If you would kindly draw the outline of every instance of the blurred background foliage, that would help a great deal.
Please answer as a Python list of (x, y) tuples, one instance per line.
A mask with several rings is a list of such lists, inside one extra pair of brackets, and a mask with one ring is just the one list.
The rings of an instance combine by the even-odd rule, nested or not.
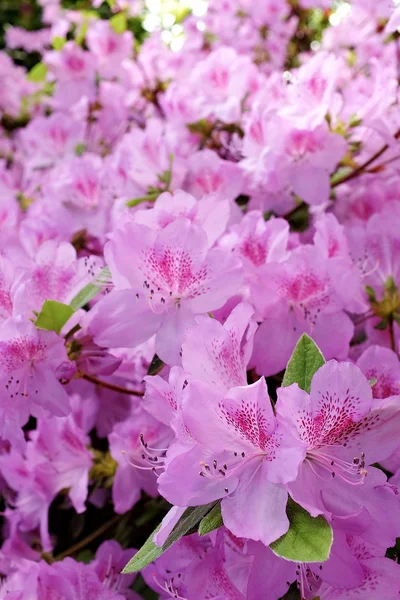
[[(205, 13), (209, 0), (142, 0), (142, 9), (137, 16), (127, 16), (127, 28), (134, 33), (136, 43), (140, 45), (152, 31), (159, 29), (163, 30), (163, 39), (167, 43), (183, 34), (183, 30), (180, 24), (186, 16), (192, 12), (199, 16)], [(39, 30), (47, 25), (42, 23), (42, 9), (38, 0), (0, 0), (0, 49), (5, 49), (5, 34), (8, 26), (17, 26), (29, 31)], [(63, 9), (78, 10), (84, 13), (90, 11), (91, 15), (96, 14), (103, 19), (111, 19), (115, 13), (113, 9), (114, 0), (105, 0), (98, 8), (93, 9), (91, 0), (61, 0), (61, 5)], [(21, 50), (8, 51), (16, 63), (25, 65), (29, 69), (41, 59), (38, 54), (28, 55)]]

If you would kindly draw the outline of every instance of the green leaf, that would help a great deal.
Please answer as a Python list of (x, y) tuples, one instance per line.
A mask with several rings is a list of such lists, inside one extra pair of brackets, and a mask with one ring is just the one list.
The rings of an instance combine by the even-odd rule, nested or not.
[(109, 21), (110, 25), (114, 31), (118, 34), (121, 34), (127, 30), (127, 18), (125, 13), (124, 12), (120, 12), (112, 17)]
[(53, 331), (59, 333), (64, 325), (73, 314), (74, 310), (68, 305), (52, 300), (46, 300), (43, 305), (41, 310), (35, 322), (36, 328)]
[(270, 547), (275, 554), (284, 558), (290, 561), (299, 562), (323, 562), (328, 560), (333, 540), (332, 530), (326, 519), (322, 515), (314, 518), (304, 509), (296, 503), (289, 497), (286, 511), (290, 524), (288, 532), (270, 545)]
[(87, 304), (91, 299), (95, 297), (100, 290), (99, 287), (92, 284), (89, 284), (83, 288), (73, 299), (69, 305), (75, 310), (81, 308)]
[(61, 51), (66, 43), (67, 40), (66, 39), (59, 36), (55, 36), (52, 40), (52, 44), (53, 48), (57, 51)]
[(27, 76), (28, 80), (35, 83), (39, 83), (45, 80), (48, 71), (47, 67), (43, 62), (39, 62), (30, 70)]
[(166, 191), (168, 190), (171, 183), (172, 177), (172, 172), (174, 157), (175, 156), (171, 153), (169, 157), (169, 169), (165, 171), (160, 175), (158, 175), (158, 178), (160, 182), (165, 184), (166, 188), (165, 192)]
[(123, 574), (138, 572), (161, 556), (166, 550), (182, 537), (190, 532), (205, 516), (214, 507), (215, 502), (203, 506), (193, 507), (186, 509), (180, 520), (175, 526), (164, 545), (160, 547), (153, 543), (154, 535), (161, 529), (161, 523), (150, 536), (145, 543), (122, 570)]
[(272, 211), (265, 212), (263, 215), (265, 221), (267, 221), (275, 214), (274, 211), (270, 210)]
[(374, 289), (370, 286), (366, 286), (366, 292), (368, 296), (369, 301), (374, 303), (378, 302), (377, 301)]
[(126, 206), (130, 207), (134, 207), (144, 202), (153, 202), (157, 199), (161, 192), (162, 191), (158, 190), (154, 192), (151, 192), (145, 196), (132, 199), (126, 202)]
[(81, 562), (85, 564), (89, 564), (94, 558), (94, 556), (93, 552), (89, 549), (83, 549), (75, 558), (76, 562)]
[(82, 45), (85, 39), (87, 32), (89, 28), (89, 24), (88, 20), (84, 20), (86, 21), (83, 21), (80, 27), (76, 30), (75, 35), (75, 40), (76, 44), (81, 45)]
[(342, 179), (346, 178), (349, 174), (353, 172), (353, 168), (345, 166), (341, 168), (335, 173), (331, 176), (331, 186), (336, 186), (340, 184), (342, 180)]
[(187, 508), (179, 521), (172, 531), (167, 540), (163, 546), (164, 551), (168, 549), (171, 545), (177, 541), (183, 536), (189, 533), (194, 528), (196, 528), (199, 523), (211, 510), (215, 506), (215, 502), (212, 502), (206, 505)]
[(205, 517), (201, 520), (198, 531), (199, 535), (201, 536), (205, 535), (218, 528), (223, 526), (223, 521), (220, 502), (218, 502)]
[(384, 330), (388, 327), (389, 321), (387, 317), (384, 317), (378, 324), (374, 326), (375, 329), (380, 330)]
[(155, 354), (149, 366), (147, 373), (147, 375), (151, 376), (155, 376), (156, 375), (162, 370), (165, 365), (165, 363)]
[(326, 362), (320, 350), (313, 340), (307, 334), (303, 334), (298, 342), (288, 363), (282, 383), (283, 388), (297, 382), (299, 387), (309, 393), (312, 378), (315, 372)]
[(100, 292), (102, 283), (103, 283), (102, 278), (105, 278), (109, 276), (109, 270), (106, 266), (100, 273), (97, 279), (99, 285), (91, 284), (91, 283), (87, 285), (74, 297), (70, 303), (70, 307), (75, 311), (84, 306), (93, 298)]
[(156, 529), (151, 534), (144, 544), (127, 564), (122, 571), (123, 574), (134, 573), (139, 571), (153, 562), (162, 555), (163, 551), (162, 547), (156, 545), (152, 542), (154, 535), (161, 529), (161, 522)]
[(86, 149), (86, 145), (83, 143), (78, 143), (75, 148), (75, 152), (76, 156), (80, 157), (85, 153)]

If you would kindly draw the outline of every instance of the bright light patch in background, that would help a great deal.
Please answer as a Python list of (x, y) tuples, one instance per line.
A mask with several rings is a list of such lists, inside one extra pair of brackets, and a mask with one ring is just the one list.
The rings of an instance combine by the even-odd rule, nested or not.
[(340, 24), (340, 22), (346, 18), (350, 15), (352, 9), (351, 5), (347, 2), (340, 2), (335, 10), (329, 18), (329, 21), (332, 26), (336, 26)]
[[(197, 17), (203, 17), (207, 11), (208, 0), (145, 0), (146, 15), (143, 22), (144, 29), (150, 33), (158, 30), (163, 31), (161, 35), (163, 42), (167, 45), (174, 51), (178, 51), (182, 48), (184, 41), (184, 30), (180, 22), (181, 17), (190, 12)], [(199, 30), (204, 30), (205, 26), (202, 29), (199, 26)]]

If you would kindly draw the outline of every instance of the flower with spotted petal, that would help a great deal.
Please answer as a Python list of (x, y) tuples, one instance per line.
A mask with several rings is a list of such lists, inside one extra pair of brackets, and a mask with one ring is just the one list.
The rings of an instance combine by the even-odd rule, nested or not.
[(24, 440), (21, 428), (27, 421), (31, 414), (37, 417), (43, 416), (49, 413), (56, 416), (66, 416), (70, 411), (69, 399), (64, 387), (59, 383), (58, 376), (71, 374), (72, 363), (69, 363), (63, 340), (54, 332), (37, 330), (30, 321), (15, 318), (6, 320), (0, 328), (0, 437), (8, 440), (22, 450), (24, 446)]
[(267, 545), (288, 531), (289, 523), (286, 514), (287, 492), (284, 485), (296, 478), (299, 466), (304, 458), (306, 448), (303, 442), (296, 439), (274, 416), (264, 378), (252, 385), (233, 388), (225, 394), (200, 381), (189, 382), (182, 407), (183, 419), (197, 444), (179, 448), (180, 439), (167, 453), (165, 472), (159, 477), (159, 491), (171, 502), (179, 506), (201, 505), (222, 498), (221, 506), (224, 524), (236, 536), (260, 541)]
[(333, 486), (338, 497), (346, 498), (353, 496), (354, 486), (362, 485), (370, 469), (375, 470), (368, 466), (388, 457), (396, 447), (397, 434), (400, 424), (400, 405), (396, 396), (372, 406), (372, 391), (367, 379), (357, 367), (350, 363), (340, 363), (333, 360), (328, 362), (317, 371), (312, 380), (310, 394), (300, 389), (297, 384), (279, 389), (276, 408), (278, 420), (290, 428), (293, 435), (306, 444), (307, 452), (296, 480), (288, 485), (289, 492), (293, 498), (314, 516), (323, 513), (326, 509), (322, 499), (324, 489)]
[(90, 327), (95, 342), (104, 347), (134, 347), (156, 334), (156, 352), (161, 359), (171, 365), (180, 363), (180, 349), (184, 333), (188, 327), (195, 324), (194, 316), (218, 309), (238, 290), (242, 282), (242, 268), (239, 260), (219, 249), (209, 249), (208, 239), (204, 229), (185, 218), (179, 218), (161, 230), (157, 231), (135, 223), (128, 223), (122, 228), (113, 233), (105, 248), (105, 257), (112, 274), (113, 281), (117, 289), (95, 307)]

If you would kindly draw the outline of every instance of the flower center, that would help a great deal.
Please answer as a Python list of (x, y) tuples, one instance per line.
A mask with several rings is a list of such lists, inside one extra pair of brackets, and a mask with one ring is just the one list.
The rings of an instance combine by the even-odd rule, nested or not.
[(325, 449), (312, 449), (307, 452), (306, 458), (309, 462), (310, 466), (316, 474), (318, 476), (322, 478), (320, 474), (315, 471), (313, 465), (317, 465), (325, 471), (329, 472), (332, 478), (338, 477), (343, 481), (351, 485), (362, 485), (368, 472), (365, 467), (365, 456), (364, 452), (361, 452), (360, 457), (355, 457), (351, 463), (337, 457), (333, 454), (329, 454)]

